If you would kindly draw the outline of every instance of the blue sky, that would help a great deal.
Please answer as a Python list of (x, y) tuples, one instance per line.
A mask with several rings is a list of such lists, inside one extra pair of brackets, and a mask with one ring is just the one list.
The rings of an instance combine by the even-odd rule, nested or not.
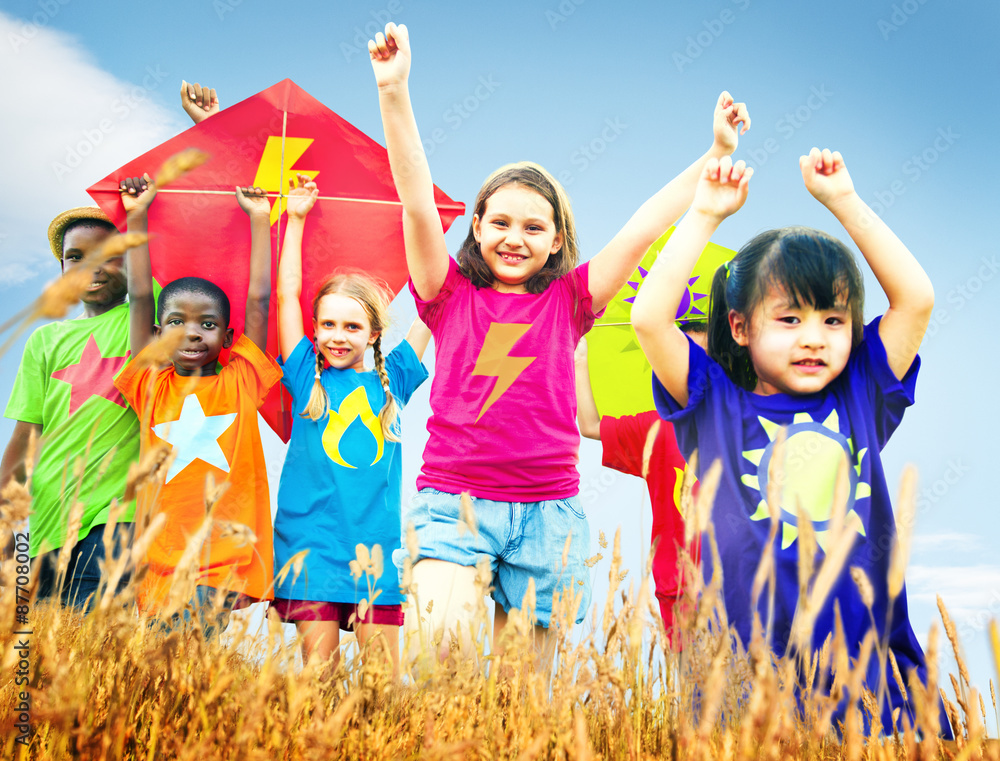
[[(0, 13), (0, 61), (8, 73), (0, 170), (7, 183), (0, 215), (0, 321), (17, 312), (59, 271), (44, 239), (47, 223), (60, 209), (89, 202), (86, 186), (189, 125), (177, 102), (181, 78), (217, 87), (224, 108), (288, 77), (363, 131), (383, 143), (376, 93), (364, 42), (388, 18), (409, 25), (414, 52), (411, 91), (435, 180), (450, 196), (470, 204), (485, 175), (503, 163), (526, 158), (539, 162), (563, 180), (573, 201), (584, 259), (596, 253), (644, 200), (709, 146), (712, 103), (723, 88), (747, 102), (754, 122), (736, 154), (757, 167), (745, 209), (722, 225), (714, 241), (734, 249), (763, 229), (791, 224), (811, 225), (847, 238), (832, 217), (803, 189), (796, 158), (814, 145), (842, 150), (857, 187), (922, 262), (936, 286), (937, 306), (924, 347), (916, 402), (882, 456), (892, 486), (907, 461), (920, 468), (918, 522), (909, 580), (911, 619), (922, 639), (936, 614), (935, 594), (941, 594), (957, 620), (975, 681), (984, 691), (994, 668), (987, 652), (985, 620), (1000, 613), (1000, 528), (991, 478), (1000, 450), (995, 438), (1000, 409), (989, 391), (998, 372), (997, 341), (990, 327), (1000, 288), (1000, 250), (983, 219), (1000, 198), (990, 175), (993, 155), (981, 143), (1000, 117), (993, 84), (1000, 64), (994, 43), (1000, 24), (1000, 5), (994, 2), (947, 4), (937, 0), (784, 3), (743, 0), (679, 3), (612, 3), (587, 0), (493, 4), (381, 2), (267, 4), (253, 0), (147, 3), (6, 0)], [(651, 524), (641, 482), (599, 468), (599, 446), (583, 442), (580, 468), (594, 535), (622, 526), (628, 563), (636, 574)], [(426, 386), (407, 410), (405, 492), (413, 488), (428, 410)], [(0, 362), (0, 397), (9, 394), (23, 340)], [(886, 300), (869, 274), (866, 318), (882, 312)], [(413, 303), (404, 296), (396, 306), (399, 324), (409, 323)], [(447, 237), (453, 252), (468, 226), (461, 217)], [(12, 425), (0, 421), (0, 439), (7, 441)], [(276, 446), (270, 456), (276, 470), (282, 454)]]

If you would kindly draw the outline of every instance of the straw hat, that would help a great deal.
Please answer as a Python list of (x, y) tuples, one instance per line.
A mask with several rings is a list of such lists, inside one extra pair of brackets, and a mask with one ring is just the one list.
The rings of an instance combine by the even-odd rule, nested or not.
[(48, 228), (48, 238), (52, 252), (61, 263), (63, 255), (63, 240), (66, 229), (73, 223), (82, 220), (98, 220), (114, 225), (107, 216), (97, 205), (72, 208), (62, 212), (53, 219)]

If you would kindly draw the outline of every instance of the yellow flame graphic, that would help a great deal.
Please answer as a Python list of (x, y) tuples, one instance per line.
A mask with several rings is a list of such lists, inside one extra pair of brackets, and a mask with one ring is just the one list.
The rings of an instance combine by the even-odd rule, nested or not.
[(360, 418), (361, 422), (371, 433), (377, 444), (377, 455), (370, 465), (376, 464), (383, 456), (384, 442), (381, 424), (377, 415), (373, 413), (364, 387), (358, 387), (342, 401), (338, 410), (330, 410), (328, 423), (322, 437), (322, 444), (330, 459), (343, 467), (356, 468), (342, 458), (338, 446), (344, 434), (356, 418)]

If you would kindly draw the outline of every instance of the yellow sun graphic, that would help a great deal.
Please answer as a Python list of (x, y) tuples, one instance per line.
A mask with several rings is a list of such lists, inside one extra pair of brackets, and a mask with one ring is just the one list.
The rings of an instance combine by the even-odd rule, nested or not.
[(689, 466), (687, 464), (683, 470), (676, 467), (673, 468), (675, 477), (673, 493), (673, 503), (681, 517), (683, 517), (683, 509), (681, 496), (684, 478)]
[[(849, 464), (848, 473), (850, 480), (846, 514), (858, 516), (859, 535), (866, 536), (863, 522), (854, 509), (855, 502), (871, 495), (871, 485), (862, 481), (860, 475), (867, 447), (855, 452), (853, 440), (841, 434), (838, 413), (834, 409), (824, 421), (817, 422), (807, 413), (797, 413), (787, 427), (784, 452), (784, 481), (781, 490), (782, 549), (788, 549), (798, 536), (797, 519), (800, 509), (812, 520), (819, 546), (826, 552), (837, 475), (842, 459), (846, 456)], [(776, 438), (781, 425), (763, 417), (757, 417), (770, 440), (766, 448), (742, 452), (743, 457), (757, 467), (757, 475), (746, 473), (741, 476), (742, 483), (760, 493), (760, 500), (751, 520), (768, 520), (770, 516), (766, 500), (768, 489), (768, 472)]]

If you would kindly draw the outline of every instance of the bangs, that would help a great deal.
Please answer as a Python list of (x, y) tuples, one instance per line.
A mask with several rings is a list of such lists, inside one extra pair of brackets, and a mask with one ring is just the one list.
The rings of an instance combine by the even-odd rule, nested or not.
[(808, 304), (817, 309), (849, 308), (853, 305), (863, 303), (863, 283), (859, 269), (851, 253), (840, 241), (814, 230), (788, 230), (761, 263), (759, 283), (765, 288), (772, 287), (785, 292), (795, 308)]

